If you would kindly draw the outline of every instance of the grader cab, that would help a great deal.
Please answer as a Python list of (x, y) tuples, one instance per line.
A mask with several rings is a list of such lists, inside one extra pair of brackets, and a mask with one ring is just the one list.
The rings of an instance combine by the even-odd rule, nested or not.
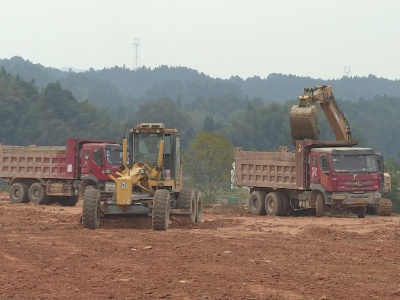
[[(115, 182), (115, 192), (111, 198), (101, 200), (94, 190), (89, 188), (87, 200), (84, 196), (83, 221), (84, 226), (93, 229), (99, 227), (101, 215), (112, 214), (146, 214), (152, 217), (152, 228), (156, 230), (167, 230), (169, 221), (169, 215), (174, 214), (186, 216), (193, 222), (201, 222), (202, 209), (200, 193), (193, 189), (183, 188), (183, 182), (180, 149), (180, 135), (177, 129), (166, 129), (163, 123), (142, 123), (130, 130), (128, 139), (123, 139), (121, 172), (117, 172), (108, 176)], [(92, 202), (96, 202), (98, 216), (85, 218), (85, 207), (87, 207), (88, 215), (95, 213), (93, 208), (94, 204), (88, 205)]]

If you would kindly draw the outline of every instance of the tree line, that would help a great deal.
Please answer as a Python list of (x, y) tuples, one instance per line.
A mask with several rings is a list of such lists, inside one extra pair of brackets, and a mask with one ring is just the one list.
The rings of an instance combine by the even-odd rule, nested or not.
[[(79, 102), (72, 92), (64, 88), (61, 82), (48, 83), (45, 87), (39, 88), (34, 80), (26, 81), (21, 79), (19, 75), (12, 75), (2, 66), (0, 74), (0, 142), (4, 144), (21, 145), (64, 145), (68, 137), (111, 139), (118, 140), (139, 122), (163, 122), (168, 127), (178, 128), (182, 135), (182, 148), (186, 151), (201, 133), (212, 133), (224, 138), (233, 147), (241, 147), (245, 150), (274, 151), (281, 145), (291, 146), (289, 115), (292, 105), (298, 103), (296, 98), (280, 103), (274, 101), (269, 102), (259, 97), (242, 97), (229, 92), (223, 95), (198, 96), (192, 101), (188, 101), (181, 97), (174, 99), (167, 97), (161, 97), (138, 103), (134, 102), (129, 108), (115, 104), (114, 111), (94, 104), (96, 101), (89, 99)], [(361, 146), (369, 146), (382, 153), (387, 161), (391, 161), (396, 169), (400, 145), (400, 141), (395, 138), (399, 122), (398, 115), (400, 114), (399, 97), (391, 96), (377, 96), (371, 99), (361, 99), (354, 101), (337, 100), (351, 126), (353, 137), (359, 141)], [(319, 110), (319, 120), (321, 139), (328, 140), (335, 139), (326, 118)], [(160, 84), (160, 94), (162, 89)]]

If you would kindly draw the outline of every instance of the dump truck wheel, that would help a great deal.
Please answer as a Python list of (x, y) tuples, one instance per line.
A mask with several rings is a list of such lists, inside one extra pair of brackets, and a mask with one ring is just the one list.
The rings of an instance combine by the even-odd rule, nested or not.
[(324, 209), (325, 202), (323, 194), (320, 192), (318, 192), (316, 199), (316, 217), (320, 217), (325, 216), (325, 207)]
[(262, 191), (253, 191), (250, 195), (248, 203), (248, 208), (251, 214), (256, 215), (264, 215), (266, 214), (265, 203), (266, 194)]
[(366, 207), (356, 207), (354, 211), (355, 214), (357, 214), (357, 217), (360, 218), (364, 218), (366, 213)]
[(170, 207), (170, 194), (168, 190), (162, 189), (158, 189), (155, 193), (153, 200), (152, 219), (152, 228), (155, 230), (167, 230), (168, 228), (169, 217)]
[(65, 196), (67, 197), (62, 197), (62, 198), (58, 200), (58, 203), (63, 206), (75, 206), (79, 200), (79, 196)]
[(182, 189), (180, 192), (178, 199), (178, 209), (186, 210), (192, 213), (188, 214), (188, 218), (193, 222), (195, 222), (196, 214), (196, 204), (195, 191), (192, 189)]
[(283, 202), (281, 197), (279, 193), (277, 192), (271, 192), (267, 194), (265, 202), (265, 208), (268, 215), (280, 216), (282, 215), (283, 207)]
[(197, 223), (201, 223), (202, 217), (202, 207), (201, 192), (197, 192), (196, 203), (196, 213), (195, 222)]
[(49, 199), (46, 194), (46, 191), (44, 186), (38, 182), (34, 183), (30, 186), (28, 191), (28, 195), (30, 202), (38, 203), (39, 205), (43, 205), (48, 204), (49, 200)]
[(99, 228), (100, 224), (100, 208), (101, 200), (99, 191), (95, 188), (91, 186), (85, 187), (83, 198), (83, 206), (82, 223), (84, 228), (94, 229)]
[(280, 193), (280, 196), (282, 200), (282, 216), (287, 216), (289, 214), (290, 210), (290, 204), (289, 197), (284, 193)]
[(29, 202), (28, 191), (28, 187), (26, 184), (22, 183), (13, 183), (11, 187), (9, 193), (12, 203), (27, 203)]

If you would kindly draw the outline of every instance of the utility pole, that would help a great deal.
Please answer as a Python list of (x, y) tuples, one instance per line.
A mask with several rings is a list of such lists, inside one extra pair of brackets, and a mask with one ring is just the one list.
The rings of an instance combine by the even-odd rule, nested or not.
[(350, 65), (348, 65), (344, 67), (344, 73), (346, 77), (349, 77), (349, 75), (351, 72)]
[(134, 70), (137, 70), (139, 66), (139, 58), (138, 49), (140, 45), (140, 43), (139, 38), (134, 38)]

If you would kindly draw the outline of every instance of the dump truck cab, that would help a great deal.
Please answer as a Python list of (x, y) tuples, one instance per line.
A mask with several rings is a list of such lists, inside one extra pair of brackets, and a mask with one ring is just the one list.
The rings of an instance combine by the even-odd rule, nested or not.
[(119, 171), (122, 163), (122, 155), (123, 153), (121, 144), (111, 143), (83, 143), (80, 149), (80, 168), (77, 170), (80, 170), (79, 178), (81, 179), (80, 192), (80, 198), (83, 198), (83, 194), (86, 187), (90, 185), (96, 186), (99, 191), (102, 198), (105, 199), (114, 193), (116, 188), (116, 184), (108, 175)]
[(382, 197), (379, 192), (381, 183), (380, 173), (377, 159), (373, 150), (369, 148), (347, 147), (336, 148), (329, 147), (325, 148), (313, 148), (310, 153), (310, 173), (310, 190), (318, 190), (324, 194), (327, 204), (344, 205), (365, 205), (378, 201)]

